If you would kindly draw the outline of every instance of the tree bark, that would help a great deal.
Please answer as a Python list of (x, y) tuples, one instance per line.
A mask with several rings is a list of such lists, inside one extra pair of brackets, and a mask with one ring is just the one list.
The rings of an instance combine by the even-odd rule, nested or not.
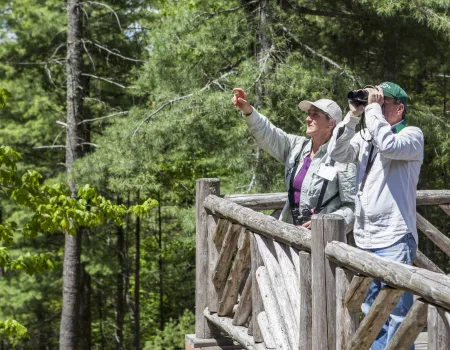
[[(79, 123), (82, 119), (82, 111), (83, 105), (81, 84), (82, 62), (82, 15), (82, 0), (68, 0), (67, 7), (68, 16), (67, 37), (67, 58), (66, 62), (67, 88), (66, 164), (68, 176), (68, 184), (73, 196), (76, 196), (77, 189), (75, 183), (71, 177), (71, 171), (74, 161), (82, 155)], [(79, 293), (81, 245), (82, 237), (81, 232), (77, 232), (75, 236), (66, 234), (63, 269), (63, 292), (62, 311), (60, 327), (60, 350), (75, 350), (79, 345), (79, 313), (80, 297)]]
[[(140, 225), (140, 218), (136, 217), (135, 242), (135, 274), (134, 297), (135, 297), (134, 304), (134, 339), (134, 349), (139, 350), (140, 348), (140, 292), (139, 294), (140, 286)], [(139, 203), (139, 191), (137, 194), (137, 203)]]
[[(116, 350), (123, 350), (123, 329), (125, 310), (125, 289), (124, 291), (125, 283), (126, 268), (125, 251), (125, 238), (123, 226), (122, 225), (117, 228), (117, 254), (119, 269), (120, 269), (117, 275), (117, 287), (116, 310), (116, 326), (115, 330)], [(118, 204), (120, 204), (120, 200), (118, 200)]]

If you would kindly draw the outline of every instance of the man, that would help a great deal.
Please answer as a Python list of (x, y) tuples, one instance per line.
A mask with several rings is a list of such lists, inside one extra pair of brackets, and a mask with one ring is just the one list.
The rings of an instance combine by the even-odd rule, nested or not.
[(327, 144), (337, 123), (342, 120), (342, 110), (333, 100), (323, 99), (314, 102), (302, 101), (298, 107), (309, 114), (306, 117), (307, 129), (306, 133), (311, 138), (289, 134), (276, 127), (264, 116), (258, 113), (250, 104), (247, 96), (242, 89), (236, 87), (232, 103), (243, 112), (250, 131), (256, 139), (257, 144), (285, 166), (285, 181), (289, 196), (279, 219), (310, 229), (311, 225), (311, 215), (318, 212), (339, 214), (344, 218), (347, 230), (352, 230), (354, 219), (354, 188), (356, 167), (352, 164), (333, 163), (327, 153)]
[[(340, 162), (358, 164), (357, 175), (354, 236), (357, 246), (391, 260), (411, 265), (416, 255), (418, 239), (416, 224), (416, 190), (424, 152), (424, 140), (422, 131), (418, 127), (407, 126), (405, 118), (408, 97), (405, 91), (395, 83), (385, 82), (374, 88), (366, 89), (368, 93), (366, 108), (349, 103), (350, 110), (343, 121), (337, 127), (330, 142), (328, 150), (332, 158)], [(413, 295), (405, 292), (372, 346), (372, 350), (384, 349), (413, 303)], [(366, 314), (383, 285), (379, 282), (373, 282), (361, 310)], [(365, 115), (365, 124), (360, 133), (354, 133), (363, 111)]]

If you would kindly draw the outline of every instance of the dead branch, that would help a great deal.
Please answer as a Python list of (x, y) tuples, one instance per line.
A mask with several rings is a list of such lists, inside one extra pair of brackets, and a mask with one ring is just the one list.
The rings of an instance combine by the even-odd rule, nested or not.
[(284, 0), (287, 4), (299, 14), (310, 15), (325, 17), (333, 17), (349, 19), (356, 20), (366, 20), (366, 17), (360, 15), (347, 12), (339, 11), (331, 11), (315, 10), (309, 9), (303, 6), (301, 6), (294, 2), (288, 0)]
[(110, 10), (114, 15), (115, 16), (119, 27), (121, 31), (123, 30), (121, 26), (119, 18), (116, 12), (109, 6), (103, 3), (91, 1), (86, 1), (86, 3), (91, 4), (93, 4), (103, 6)]
[(120, 87), (126, 89), (127, 87), (113, 81), (107, 78), (104, 78), (89, 74), (85, 73), (80, 74), (83, 76), (86, 76), (101, 80), (112, 84)]
[(62, 148), (66, 148), (66, 146), (64, 145), (50, 145), (48, 146), (37, 146), (32, 148), (37, 149), (45, 149)]
[(178, 97), (168, 101), (162, 105), (156, 110), (149, 115), (145, 117), (134, 131), (133, 130), (131, 142), (133, 145), (133, 142), (134, 138), (144, 123), (148, 122), (149, 120), (163, 109), (168, 106), (194, 96), (194, 95), (199, 94), (203, 92), (208, 89), (211, 85), (220, 80), (223, 79), (232, 74), (236, 74), (236, 72), (235, 71), (231, 71), (224, 74), (220, 77), (219, 78), (209, 82), (201, 89), (198, 92), (194, 93), (194, 92), (184, 96)]
[(96, 41), (97, 42), (93, 42), (88, 40), (83, 40), (87, 43), (90, 43), (103, 50), (108, 52), (108, 53), (129, 61), (142, 63), (146, 61), (134, 59), (124, 56), (109, 49), (101, 45)]
[(109, 118), (120, 115), (127, 114), (130, 112), (128, 111), (124, 111), (122, 112), (114, 113), (109, 115), (97, 118), (92, 119), (88, 119), (81, 121), (78, 125), (85, 123), (97, 121)]
[(303, 48), (314, 55), (321, 58), (321, 59), (340, 71), (359, 85), (362, 85), (362, 83), (359, 79), (352, 75), (343, 67), (334, 61), (327, 57), (319, 53), (307, 45), (299, 41), (286, 27), (282, 26), (280, 26), (280, 27), (285, 34), (290, 37), (293, 42), (299, 46)]
[(86, 41), (82, 39), (83, 40), (81, 40), (85, 51), (88, 56), (90, 61), (91, 61), (93, 68), (94, 71), (96, 71), (95, 64), (86, 46)]

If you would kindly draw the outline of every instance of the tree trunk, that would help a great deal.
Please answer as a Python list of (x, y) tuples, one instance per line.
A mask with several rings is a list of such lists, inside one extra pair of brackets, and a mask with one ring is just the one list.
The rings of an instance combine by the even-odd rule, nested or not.
[[(140, 350), (140, 292), (139, 294), (140, 286), (140, 218), (136, 216), (135, 244), (135, 275), (134, 298), (135, 296), (134, 305), (135, 303), (134, 312), (135, 317), (134, 342), (134, 346), (135, 350)], [(137, 203), (139, 203), (139, 191), (137, 194)]]
[[(67, 5), (68, 18), (67, 35), (67, 59), (66, 63), (67, 85), (67, 109), (66, 164), (68, 176), (68, 184), (72, 192), (72, 196), (76, 196), (77, 189), (75, 183), (71, 177), (71, 171), (74, 161), (82, 155), (79, 123), (82, 119), (82, 99), (81, 78), (82, 68), (82, 19), (83, 13), (81, 0), (68, 0)], [(79, 310), (80, 298), (79, 294), (80, 268), (81, 242), (81, 231), (74, 236), (67, 234), (65, 238), (65, 247), (63, 269), (63, 290), (62, 311), (60, 327), (60, 350), (75, 350), (79, 345), (79, 334), (78, 330), (79, 320)]]
[(158, 260), (159, 270), (159, 294), (160, 300), (159, 299), (160, 306), (159, 304), (160, 318), (160, 330), (164, 330), (164, 316), (163, 297), (164, 293), (163, 284), (163, 258), (162, 235), (162, 227), (161, 204), (161, 198), (159, 195), (158, 201), (159, 199), (158, 212), (158, 234), (159, 256)]
[(87, 350), (91, 349), (91, 305), (90, 301), (91, 295), (91, 278), (89, 274), (85, 269), (84, 265), (81, 265), (81, 273), (80, 280), (81, 278), (80, 293), (81, 298), (80, 303), (80, 318), (79, 322), (81, 338), (80, 336), (80, 344), (79, 348), (82, 350)]
[[(122, 225), (117, 228), (117, 248), (119, 271), (117, 275), (117, 289), (116, 312), (116, 328), (115, 332), (116, 336), (116, 350), (123, 350), (123, 329), (125, 310), (125, 289), (124, 291), (125, 283), (126, 269), (125, 248), (125, 238), (123, 226)], [(120, 202), (118, 199), (118, 205)]]

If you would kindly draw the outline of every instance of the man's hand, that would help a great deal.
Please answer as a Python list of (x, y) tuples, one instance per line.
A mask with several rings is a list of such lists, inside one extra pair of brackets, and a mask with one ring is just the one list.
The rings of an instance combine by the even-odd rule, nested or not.
[(234, 88), (233, 90), (234, 96), (232, 100), (233, 105), (241, 110), (244, 114), (248, 115), (252, 113), (253, 109), (253, 108), (248, 101), (248, 97), (244, 90), (240, 88)]
[(311, 230), (312, 221), (311, 220), (307, 222), (302, 225), (302, 227), (306, 228), (307, 229)]
[(378, 103), (381, 107), (383, 105), (384, 101), (384, 97), (383, 90), (378, 86), (374, 87), (376, 88), (369, 88), (365, 89), (369, 92), (368, 100), (368, 104), (374, 103)]

